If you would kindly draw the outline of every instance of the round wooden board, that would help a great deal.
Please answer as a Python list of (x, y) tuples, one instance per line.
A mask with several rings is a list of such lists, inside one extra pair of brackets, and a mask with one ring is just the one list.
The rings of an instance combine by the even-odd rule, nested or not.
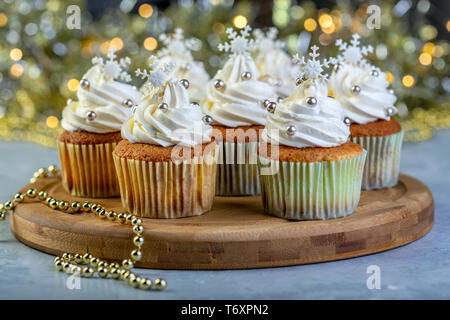
[[(354, 257), (386, 250), (409, 243), (423, 236), (432, 228), (434, 211), (432, 195), (426, 185), (411, 177), (401, 174), (399, 183), (395, 188), (362, 192), (360, 204), (356, 212), (348, 217), (323, 221), (309, 221), (295, 222), (264, 215), (260, 197), (216, 197), (212, 211), (197, 217), (169, 220), (144, 219), (144, 232), (143, 260), (136, 266), (163, 269), (233, 269), (284, 266), (320, 262)], [(90, 213), (68, 214), (53, 210), (36, 200), (27, 200), (17, 206), (10, 219), (12, 232), (22, 242), (32, 247), (55, 255), (65, 252), (86, 252), (108, 260), (121, 260), (127, 257), (134, 247), (132, 243), (132, 230), (129, 226), (102, 220)], [(71, 200), (84, 200), (70, 196), (64, 191), (58, 178), (47, 178), (25, 187), (21, 191), (31, 187), (41, 190), (46, 190), (57, 199)], [(110, 210), (122, 211), (119, 198), (95, 200)]]

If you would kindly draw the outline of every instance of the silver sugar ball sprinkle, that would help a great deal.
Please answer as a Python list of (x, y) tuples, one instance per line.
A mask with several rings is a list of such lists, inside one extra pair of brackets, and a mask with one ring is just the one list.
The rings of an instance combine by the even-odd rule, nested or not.
[(203, 120), (203, 122), (207, 125), (211, 125), (213, 122), (213, 118), (209, 115), (205, 115), (202, 120)]
[(225, 85), (224, 81), (220, 79), (216, 79), (218, 80), (215, 80), (214, 85), (215, 89), (220, 90), (224, 89)]
[(270, 102), (270, 100), (268, 99), (264, 99), (262, 103), (264, 108), (268, 108), (267, 107)]
[(125, 107), (127, 107), (131, 108), (134, 104), (134, 102), (130, 99), (126, 99), (122, 101), (122, 105)]
[(186, 89), (190, 88), (189, 87), (189, 81), (186, 79), (181, 79), (180, 82), (182, 86)]
[(166, 112), (168, 110), (168, 106), (166, 102), (165, 104), (164, 102), (158, 105), (158, 109), (159, 109), (164, 112)]
[(286, 132), (289, 136), (293, 136), (296, 132), (297, 130), (295, 126), (293, 125), (289, 125), (286, 131)]
[(351, 121), (349, 117), (345, 117), (343, 122), (348, 126), (352, 125), (351, 124)]
[(283, 100), (283, 97), (278, 97), (277, 100), (278, 104), (279, 103)]
[(97, 115), (94, 111), (88, 111), (86, 114), (86, 119), (89, 121), (94, 121), (96, 119)]
[(379, 72), (377, 70), (373, 69), (372, 69), (370, 73), (371, 76), (378, 77), (379, 76)]
[(277, 106), (277, 103), (273, 102), (269, 102), (266, 108), (268, 112), (273, 113), (275, 110)]
[(296, 85), (298, 86), (302, 84), (304, 80), (300, 78), (297, 78), (296, 81)]
[(88, 90), (90, 86), (90, 84), (89, 80), (85, 79), (82, 79), (80, 82), (81, 89), (82, 88), (86, 90)]
[(191, 102), (191, 105), (194, 107), (199, 107), (200, 106), (199, 103), (195, 102)]
[(247, 71), (245, 71), (241, 73), (241, 79), (244, 80), (250, 80), (252, 76), (251, 72)]
[(317, 104), (317, 99), (314, 97), (308, 97), (306, 100), (307, 104), (311, 105), (312, 106)]
[(386, 109), (386, 112), (388, 116), (393, 116), (395, 112), (394, 109), (395, 108), (389, 107)]
[(361, 89), (359, 85), (353, 85), (351, 89), (352, 93), (356, 95), (360, 93), (361, 91)]

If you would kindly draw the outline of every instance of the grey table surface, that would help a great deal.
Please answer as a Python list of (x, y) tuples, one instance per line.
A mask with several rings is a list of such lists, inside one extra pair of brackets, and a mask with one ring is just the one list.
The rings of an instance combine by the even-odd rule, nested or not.
[[(54, 271), (53, 257), (26, 246), (15, 239), (9, 229), (9, 222), (0, 223), (0, 299), (450, 299), (450, 160), (450, 131), (440, 131), (430, 140), (418, 143), (405, 143), (403, 149), (401, 171), (422, 180), (432, 191), (435, 202), (435, 224), (431, 232), (417, 241), (405, 246), (376, 254), (351, 259), (317, 264), (287, 267), (245, 270), (213, 271), (135, 270), (137, 274), (154, 278), (161, 277), (168, 281), (169, 287), (163, 292), (142, 291), (132, 288), (120, 281), (97, 279), (80, 279), (79, 286), (67, 285), (68, 275)], [(37, 168), (59, 163), (56, 150), (24, 142), (0, 142), (0, 200), (10, 199), (15, 192), (27, 182), (28, 178)], [(368, 289), (367, 280), (372, 275), (366, 272), (370, 266), (379, 267), (380, 288)]]

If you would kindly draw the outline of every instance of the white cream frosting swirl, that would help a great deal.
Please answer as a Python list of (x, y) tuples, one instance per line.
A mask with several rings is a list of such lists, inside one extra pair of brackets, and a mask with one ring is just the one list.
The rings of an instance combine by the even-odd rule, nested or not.
[(298, 66), (292, 63), (292, 60), (286, 52), (278, 48), (272, 48), (267, 50), (260, 50), (255, 61), (262, 75), (261, 79), (273, 86), (278, 96), (284, 98), (290, 96), (295, 87), (295, 76), (298, 72)]
[[(349, 128), (343, 121), (344, 117), (342, 105), (335, 99), (327, 96), (327, 84), (322, 80), (317, 80), (312, 83), (304, 83), (296, 88), (290, 97), (283, 100), (276, 109), (274, 113), (268, 116), (267, 125), (263, 132), (263, 139), (269, 142), (298, 148), (311, 147), (333, 147), (341, 145), (347, 142), (350, 134)], [(311, 105), (307, 103), (307, 97), (314, 97), (318, 103)], [(296, 130), (294, 134), (290, 136), (287, 132), (288, 126), (294, 126)]]
[[(377, 69), (378, 76), (371, 75), (371, 70), (370, 66), (356, 66), (348, 63), (342, 64), (337, 72), (333, 71), (329, 84), (330, 89), (335, 96), (341, 103), (345, 110), (345, 115), (358, 124), (366, 124), (381, 119), (389, 121), (390, 117), (387, 112), (388, 107), (392, 107), (394, 114), (398, 111), (393, 105), (396, 100), (396, 96), (388, 90), (388, 83), (386, 80), (386, 74)], [(352, 92), (352, 87), (357, 84), (361, 90), (358, 95)]]
[[(232, 127), (258, 125), (266, 125), (267, 112), (262, 103), (265, 99), (273, 100), (277, 98), (273, 87), (265, 82), (259, 80), (260, 74), (252, 58), (246, 53), (238, 53), (232, 55), (225, 65), (208, 84), (207, 97), (202, 104), (203, 112), (211, 116), (216, 124)], [(217, 90), (214, 85), (215, 81), (219, 79), (225, 82), (225, 86), (224, 90)], [(244, 72), (251, 72), (251, 80), (242, 80), (240, 75)]]
[[(122, 102), (127, 99), (131, 99), (135, 104), (139, 103), (141, 95), (137, 89), (131, 85), (115, 81), (105, 81), (101, 75), (100, 66), (93, 66), (82, 78), (89, 81), (90, 85), (88, 90), (79, 87), (77, 93), (78, 101), (71, 102), (63, 109), (61, 125), (64, 129), (71, 132), (76, 131), (85, 131), (95, 133), (107, 133), (120, 131), (123, 123), (131, 115), (131, 108), (123, 106)], [(90, 111), (94, 111), (96, 115), (95, 120), (89, 121), (85, 115)]]
[[(129, 120), (125, 122), (122, 128), (122, 137), (133, 143), (143, 143), (157, 145), (165, 147), (176, 145), (187, 146), (193, 147), (197, 144), (201, 144), (211, 141), (212, 127), (205, 124), (202, 122), (203, 115), (200, 107), (190, 103), (187, 90), (177, 81), (171, 81), (165, 87), (162, 99), (155, 96), (149, 95), (145, 96), (137, 107), (133, 115)], [(166, 103), (168, 107), (166, 112), (157, 107), (162, 103)]]

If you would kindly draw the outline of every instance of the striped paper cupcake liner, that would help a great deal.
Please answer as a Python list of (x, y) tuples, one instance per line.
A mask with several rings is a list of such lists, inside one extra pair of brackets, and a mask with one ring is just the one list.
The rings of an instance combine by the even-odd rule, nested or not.
[(215, 175), (216, 171), (215, 154), (215, 149), (208, 154), (181, 162), (154, 162), (129, 159), (113, 155), (120, 187), (122, 204), (127, 211), (137, 216), (152, 218), (179, 218), (200, 215), (210, 210), (212, 206), (215, 192)]
[(366, 151), (364, 151), (359, 155), (351, 158), (338, 161), (308, 162), (285, 162), (259, 157), (259, 169), (270, 167), (274, 170), (274, 174), (265, 174), (260, 175), (261, 183), (261, 191), (264, 210), (267, 214), (286, 219), (297, 220), (322, 220), (343, 217), (353, 213), (356, 209), (360, 200), (361, 183)]
[(62, 183), (65, 190), (74, 196), (81, 197), (99, 198), (106, 197), (116, 197), (120, 195), (119, 186), (114, 166), (114, 162), (112, 153), (117, 143), (110, 143), (81, 145), (58, 141), (58, 149), (60, 158), (62, 175)]
[(386, 136), (358, 137), (352, 137), (350, 141), (360, 144), (367, 152), (367, 159), (365, 165), (362, 182), (362, 190), (368, 190), (393, 187), (398, 183), (401, 151), (403, 136), (403, 130), (398, 133)]
[(259, 142), (244, 142), (240, 143), (228, 142), (218, 143), (219, 149), (217, 159), (216, 196), (251, 196), (260, 194), (260, 184), (257, 163), (257, 150), (259, 146)]

